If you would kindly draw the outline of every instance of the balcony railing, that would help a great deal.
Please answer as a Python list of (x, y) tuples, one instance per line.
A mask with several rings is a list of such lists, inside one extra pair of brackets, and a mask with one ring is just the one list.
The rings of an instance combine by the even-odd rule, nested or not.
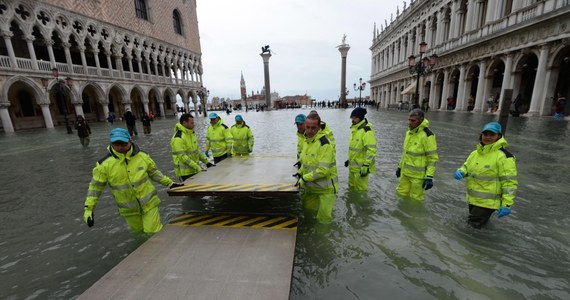
[[(110, 70), (106, 68), (100, 68), (100, 76), (96, 67), (79, 65), (72, 65), (73, 73), (69, 73), (69, 64), (57, 62), (55, 66), (59, 71), (62, 76), (66, 76), (77, 77), (78, 74), (81, 77), (90, 77), (107, 78), (111, 79), (111, 73), (113, 79), (124, 79), (129, 81), (133, 80), (139, 82), (141, 81), (151, 83), (155, 83), (157, 82), (177, 85), (177, 82), (175, 78), (169, 78), (162, 76), (143, 74), (135, 72), (123, 71), (124, 77), (121, 77), (121, 72), (118, 70)], [(31, 71), (37, 71), (33, 68), (32, 59), (16, 57), (17, 68), (12, 68), (9, 56), (4, 56), (0, 55), (0, 72), (4, 69), (8, 69), (12, 71), (20, 71), (24, 72)], [(53, 67), (50, 61), (38, 60), (37, 63), (39, 71), (48, 73), (51, 77), (51, 71)], [(198, 82), (187, 82), (186, 86), (195, 87), (199, 87), (202, 85)], [(178, 80), (178, 85), (182, 84), (183, 80)]]

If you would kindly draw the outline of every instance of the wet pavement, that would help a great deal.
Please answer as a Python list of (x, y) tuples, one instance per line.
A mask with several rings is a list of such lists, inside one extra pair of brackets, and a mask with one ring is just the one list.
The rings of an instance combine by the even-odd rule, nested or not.
[[(424, 203), (411, 203), (394, 196), (397, 180), (394, 173), (401, 154), (407, 116), (405, 112), (369, 110), (368, 119), (373, 123), (378, 142), (377, 173), (371, 177), (370, 190), (366, 196), (347, 192), (347, 170), (341, 166), (347, 155), (351, 110), (319, 110), (323, 120), (330, 124), (336, 138), (340, 189), (335, 207), (333, 223), (327, 226), (318, 225), (310, 218), (302, 218), (297, 199), (274, 199), (260, 198), (238, 199), (168, 197), (164, 187), (158, 186), (164, 223), (186, 210), (227, 211), (266, 211), (300, 215), (301, 219), (298, 230), (291, 299), (523, 299), (570, 299), (570, 220), (568, 216), (570, 187), (570, 123), (549, 118), (510, 118), (506, 136), (510, 151), (516, 155), (519, 175), (519, 188), (512, 215), (499, 220), (494, 216), (484, 230), (472, 230), (466, 224), (467, 208), (464, 182), (454, 181), (452, 173), (475, 147), (480, 129), (485, 122), (494, 120), (495, 115), (460, 112), (429, 112), (427, 116), (437, 137), (440, 157), (432, 190), (428, 191)], [(83, 204), (94, 163), (105, 155), (108, 133), (112, 126), (105, 123), (91, 124), (93, 133), (89, 147), (83, 149), (76, 134), (66, 135), (65, 128), (45, 129), (8, 134), (0, 133), (0, 162), (2, 187), (0, 191), (0, 299), (74, 299), (143, 242), (145, 238), (133, 237), (119, 214), (107, 188), (95, 211), (95, 227), (89, 229), (83, 222)], [(296, 146), (294, 115), (310, 111), (306, 109), (241, 113), (255, 135), (254, 155), (294, 155)], [(169, 144), (175, 119), (161, 119), (152, 123), (152, 135), (140, 134), (135, 138), (140, 147), (151, 154), (164, 174), (174, 177)], [(196, 129), (202, 146), (208, 120), (198, 116)], [(223, 116), (227, 124), (232, 125), (235, 114)], [(113, 126), (125, 126), (117, 122)]]

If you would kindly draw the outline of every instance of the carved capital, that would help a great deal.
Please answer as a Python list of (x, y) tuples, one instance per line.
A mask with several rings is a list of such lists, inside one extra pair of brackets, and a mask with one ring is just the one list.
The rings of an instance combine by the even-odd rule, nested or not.
[(6, 109), (10, 107), (11, 105), (11, 103), (9, 102), (0, 102), (0, 109)]

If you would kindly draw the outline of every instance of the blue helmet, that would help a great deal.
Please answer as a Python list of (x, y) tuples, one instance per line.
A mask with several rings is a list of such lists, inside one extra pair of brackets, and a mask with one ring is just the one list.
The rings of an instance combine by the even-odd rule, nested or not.
[(481, 133), (485, 131), (488, 131), (499, 134), (502, 132), (502, 129), (501, 125), (497, 122), (490, 122), (486, 124), (485, 124), (482, 130), (481, 129)]
[(111, 143), (113, 143), (119, 141), (127, 143), (130, 141), (130, 135), (128, 131), (126, 129), (122, 128), (114, 128), (110, 133), (109, 135)]
[(305, 122), (306, 118), (307, 117), (303, 114), (298, 114), (295, 118), (295, 123), (297, 124), (301, 124)]
[(217, 113), (213, 112), (209, 114), (209, 119), (214, 119), (218, 118), (218, 117)]

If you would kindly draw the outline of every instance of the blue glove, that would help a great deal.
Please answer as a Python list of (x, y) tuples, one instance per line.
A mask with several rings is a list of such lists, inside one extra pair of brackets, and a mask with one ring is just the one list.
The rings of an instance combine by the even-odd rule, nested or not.
[(208, 150), (205, 150), (204, 152), (205, 156), (209, 158), (210, 156), (208, 152)]
[(401, 174), (401, 168), (398, 168), (396, 172), (396, 176), (399, 178)]
[(464, 178), (464, 174), (462, 170), (461, 169), (457, 169), (454, 173), (454, 178), (457, 180), (462, 180), (460, 179)]
[(432, 188), (433, 186), (433, 180), (429, 178), (426, 179), (425, 178), (422, 186), (423, 189), (424, 187), (424, 190), (428, 190)]
[(507, 207), (500, 207), (498, 210), (498, 218), (502, 218), (501, 217), (509, 215), (511, 213), (511, 209)]

